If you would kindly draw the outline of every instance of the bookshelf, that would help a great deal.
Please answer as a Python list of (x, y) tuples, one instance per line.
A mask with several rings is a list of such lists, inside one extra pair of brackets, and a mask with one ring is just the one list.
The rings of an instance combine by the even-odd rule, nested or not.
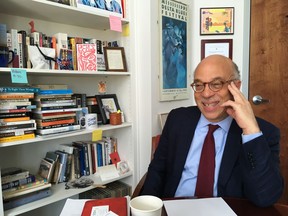
[[(125, 51), (128, 67), (128, 72), (98, 71), (39, 70), (31, 69), (26, 70), (29, 84), (43, 83), (66, 84), (76, 93), (82, 92), (90, 96), (97, 94), (97, 83), (100, 81), (105, 81), (108, 87), (107, 93), (116, 93), (121, 108), (124, 112), (125, 118), (125, 123), (118, 125), (99, 125), (97, 129), (102, 130), (104, 135), (117, 137), (118, 143), (118, 151), (122, 160), (126, 160), (132, 170), (117, 178), (102, 182), (97, 174), (91, 177), (97, 185), (102, 185), (117, 180), (133, 185), (135, 180), (133, 176), (134, 175), (135, 159), (134, 153), (135, 133), (134, 120), (136, 101), (134, 91), (135, 85), (132, 60), (134, 55), (133, 34), (131, 31), (129, 37), (124, 36), (120, 32), (109, 31), (109, 12), (101, 10), (89, 11), (77, 9), (78, 8), (44, 0), (8, 0), (1, 3), (0, 14), (0, 20), (7, 25), (7, 30), (12, 28), (29, 31), (29, 27), (28, 23), (33, 20), (37, 31), (44, 32), (48, 35), (52, 35), (58, 32), (62, 32), (66, 33), (70, 36), (102, 39), (103, 40), (117, 40), (121, 46), (125, 47)], [(44, 156), (47, 151), (57, 150), (57, 145), (71, 143), (76, 140), (90, 140), (93, 130), (78, 130), (78, 131), (40, 137), (23, 141), (11, 142), (0, 144), (0, 167), (19, 166), (27, 169), (32, 173), (36, 173), (39, 167), (40, 161)], [(92, 186), (82, 189), (73, 189), (65, 190), (65, 183), (61, 183), (52, 187), (52, 196), (36, 201), (4, 212), (2, 201), (0, 204), (0, 215), (29, 215), (29, 211), (49, 205), (94, 188), (96, 186)], [(7, 86), (11, 85), (10, 68), (0, 68), (0, 86)], [(122, 26), (132, 23), (126, 18), (121, 18)], [(128, 8), (128, 0), (126, 0), (126, 12)]]

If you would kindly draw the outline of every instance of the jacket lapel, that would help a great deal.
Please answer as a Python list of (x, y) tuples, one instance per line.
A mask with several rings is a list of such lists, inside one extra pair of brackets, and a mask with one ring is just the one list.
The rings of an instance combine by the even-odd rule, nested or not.
[[(225, 188), (225, 186), (228, 180), (232, 173), (232, 171), (238, 159), (239, 151), (241, 150), (242, 142), (241, 133), (242, 135), (242, 130), (237, 124), (235, 120), (233, 120), (231, 124), (231, 126), (228, 133), (224, 151), (221, 163), (218, 180), (218, 188)], [(222, 194), (217, 194), (220, 195)]]

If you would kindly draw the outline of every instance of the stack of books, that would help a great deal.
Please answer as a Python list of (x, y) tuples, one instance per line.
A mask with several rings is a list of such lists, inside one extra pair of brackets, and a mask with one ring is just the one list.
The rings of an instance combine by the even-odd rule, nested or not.
[(113, 197), (118, 197), (131, 196), (131, 192), (132, 192), (131, 186), (127, 184), (120, 181), (115, 181), (108, 184), (103, 187), (96, 188), (79, 194), (79, 198), (82, 199), (101, 199)]
[(48, 180), (36, 175), (30, 174), (28, 170), (23, 169), (16, 167), (10, 167), (1, 170), (2, 192), (4, 208), (6, 210), (37, 200), (51, 195), (51, 184), (46, 181)]
[(55, 89), (47, 89), (49, 85), (41, 85), (40, 92), (36, 93), (35, 97), (33, 101), (37, 108), (33, 110), (33, 118), (36, 119), (37, 127), (36, 134), (41, 135), (46, 135), (64, 132), (73, 131), (80, 129), (80, 126), (76, 118), (76, 112), (82, 111), (82, 108), (78, 107), (75, 97), (71, 96), (73, 95), (72, 89), (68, 89), (66, 85), (55, 85)]
[(35, 120), (31, 119), (30, 118), (31, 111), (37, 107), (31, 104), (31, 100), (34, 98), (34, 94), (39, 92), (40, 90), (39, 88), (29, 87), (0, 87), (0, 143), (29, 139), (35, 137), (36, 124)]

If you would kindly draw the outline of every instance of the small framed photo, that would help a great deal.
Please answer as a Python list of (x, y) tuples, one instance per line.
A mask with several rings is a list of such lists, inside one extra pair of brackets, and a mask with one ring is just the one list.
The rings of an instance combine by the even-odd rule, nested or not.
[(221, 8), (200, 8), (200, 35), (220, 35), (218, 34), (227, 35), (234, 34), (234, 7), (225, 7)]
[(169, 113), (168, 112), (166, 113), (160, 113), (159, 116), (160, 124), (162, 131), (166, 122), (167, 117)]
[(123, 72), (127, 72), (127, 64), (126, 59), (125, 52), (123, 47), (104, 47), (104, 53), (106, 70), (109, 71)]
[(113, 112), (116, 112), (121, 109), (120, 108), (116, 94), (106, 94), (102, 95), (95, 95), (99, 109), (102, 119), (102, 123), (104, 124), (108, 124), (110, 123), (110, 119), (109, 114)]
[(231, 39), (213, 39), (209, 40), (201, 40), (201, 60), (205, 58), (210, 55), (217, 54), (225, 56), (231, 59), (232, 59), (233, 51), (233, 40)]

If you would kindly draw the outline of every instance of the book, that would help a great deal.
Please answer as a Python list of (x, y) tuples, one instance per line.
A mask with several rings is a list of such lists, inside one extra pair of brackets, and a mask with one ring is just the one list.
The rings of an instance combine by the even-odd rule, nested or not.
[(14, 93), (0, 93), (0, 99), (17, 99), (30, 98), (34, 98), (34, 93), (18, 93), (12, 92)]
[(28, 87), (12, 87), (6, 86), (8, 87), (2, 86), (0, 88), (0, 93), (38, 93), (40, 90), (40, 88)]
[(81, 71), (97, 71), (97, 53), (96, 44), (76, 44), (77, 52), (77, 62), (78, 70)]
[(15, 124), (4, 125), (1, 125), (0, 128), (0, 132), (7, 132), (12, 130), (28, 128), (35, 128), (36, 130), (36, 125), (35, 120), (30, 120), (28, 121), (33, 121), (35, 122), (23, 123), (22, 125), (21, 122), (19, 122), (21, 124), (17, 124), (16, 123), (18, 123), (18, 122), (8, 122), (4, 124), (12, 123), (15, 123)]
[(2, 184), (2, 189), (3, 191), (11, 188), (17, 188), (19, 186), (27, 184), (33, 182), (35, 182), (35, 175), (29, 174), (29, 176), (25, 178), (9, 182)]
[(68, 85), (66, 84), (32, 84), (33, 87), (40, 88), (41, 90), (45, 90), (60, 89), (68, 89)]
[(18, 130), (16, 131), (8, 132), (4, 133), (0, 133), (0, 138), (6, 138), (4, 137), (8, 138), (11, 137), (24, 135), (27, 134), (34, 134), (34, 130)]
[(51, 95), (49, 94), (57, 95), (61, 95), (65, 94), (63, 95), (71, 94), (73, 93), (72, 89), (48, 89), (46, 90), (41, 90), (36, 94), (39, 95)]
[(109, 210), (113, 212), (119, 216), (126, 216), (128, 215), (127, 210), (127, 198), (125, 197), (119, 197), (115, 198), (109, 198), (98, 200), (90, 200), (85, 202), (81, 215), (82, 216), (90, 216), (92, 213), (92, 208), (95, 206), (102, 206), (107, 205), (109, 206)]
[(14, 113), (12, 114), (19, 113), (24, 113), (24, 114), (28, 112), (30, 112), (33, 110), (29, 109), (6, 109), (4, 110), (0, 110), (0, 113), (3, 114)]
[(62, 168), (59, 179), (59, 182), (67, 182), (68, 180), (66, 174), (65, 176), (67, 167), (68, 159), (68, 154), (65, 152), (63, 152), (58, 150), (54, 152), (59, 155), (59, 161), (61, 165), (62, 163)]
[(37, 124), (37, 128), (51, 126), (66, 124), (73, 124), (75, 122), (75, 118), (70, 118), (68, 119), (58, 120), (46, 122), (42, 122), (38, 121)]
[(52, 187), (51, 186), (51, 183), (44, 183), (42, 184), (37, 184), (28, 188), (25, 188), (9, 192), (9, 193), (4, 192), (2, 193), (3, 199), (3, 200), (7, 200), (15, 197), (19, 197), (19, 196), (31, 193), (37, 191), (42, 190), (48, 188)]
[[(2, 130), (2, 126), (8, 126), (17, 125), (28, 124), (30, 125), (31, 123), (35, 124), (35, 120), (33, 119), (29, 120), (27, 120), (23, 121), (25, 120), (19, 121), (1, 121), (0, 119), (0, 130)], [(30, 117), (25, 117), (28, 118)]]
[(55, 168), (54, 163), (54, 161), (49, 161), (48, 159), (44, 158), (42, 160), (41, 158), (40, 167), (39, 165), (38, 175), (45, 179), (47, 179), (47, 182), (51, 182), (53, 174), (54, 168)]
[(3, 194), (8, 195), (15, 193), (18, 191), (32, 188), (42, 185), (46, 183), (47, 183), (47, 179), (43, 178), (40, 176), (36, 175), (35, 178), (36, 179), (32, 182), (28, 182), (30, 183), (20, 185), (16, 187), (11, 188), (4, 191), (3, 190)]
[(23, 140), (35, 138), (35, 134), (33, 133), (29, 133), (31, 134), (27, 134), (16, 136), (6, 137), (0, 138), (0, 143), (10, 142), (21, 141)]
[(1, 184), (3, 184), (18, 180), (25, 178), (27, 178), (29, 175), (29, 171), (21, 168), (15, 167), (8, 167), (10, 168), (5, 168), (1, 170)]
[(82, 111), (82, 108), (62, 108), (64, 109), (59, 109), (43, 110), (33, 110), (34, 113), (42, 114), (45, 113), (56, 113), (63, 112), (78, 111)]
[(49, 196), (52, 195), (52, 191), (49, 187), (48, 189), (45, 189), (34, 192), (21, 196), (20, 196), (16, 199), (11, 199), (7, 201), (4, 201), (3, 206), (5, 211), (22, 205), (35, 201), (36, 201)]
[(38, 129), (36, 130), (36, 134), (42, 135), (46, 135), (58, 133), (71, 131), (78, 130), (80, 129), (80, 125), (71, 125), (73, 126), (68, 126), (56, 128), (46, 129)]
[(16, 107), (17, 109), (20, 105), (22, 107), (29, 106), (31, 105), (31, 101), (20, 101), (18, 102), (0, 102), (0, 109), (11, 109)]
[(110, 197), (118, 197), (131, 196), (132, 191), (132, 187), (130, 185), (120, 181), (115, 181), (105, 185), (105, 187), (98, 187), (93, 189), (79, 194), (79, 199), (102, 199)]
[(6, 118), (0, 119), (0, 125), (1, 123), (10, 122), (16, 122), (17, 120), (17, 122), (21, 121), (25, 121), (30, 120), (30, 117), (28, 116), (24, 116), (20, 117)]
[(74, 112), (57, 112), (53, 113), (33, 113), (33, 118), (45, 120), (53, 119), (58, 118), (71, 117), (76, 116), (76, 113)]

